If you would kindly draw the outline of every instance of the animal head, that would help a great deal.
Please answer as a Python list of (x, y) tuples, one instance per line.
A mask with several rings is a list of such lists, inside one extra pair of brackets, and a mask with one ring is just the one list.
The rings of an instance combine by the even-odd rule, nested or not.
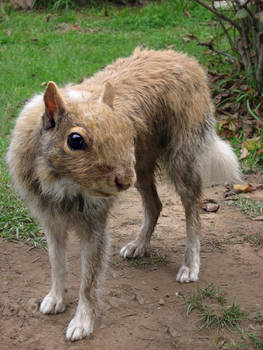
[[(89, 100), (81, 102), (68, 102), (54, 82), (49, 82), (44, 95), (45, 112), (42, 117), (41, 135), (40, 139), (42, 159), (57, 179), (70, 181), (77, 185), (86, 193), (91, 196), (108, 197), (129, 188), (135, 181), (134, 165), (135, 161), (134, 152), (134, 131), (128, 119), (118, 117), (113, 110), (114, 98), (114, 90), (110, 83), (105, 83), (99, 98)], [(41, 172), (43, 178), (43, 166)]]

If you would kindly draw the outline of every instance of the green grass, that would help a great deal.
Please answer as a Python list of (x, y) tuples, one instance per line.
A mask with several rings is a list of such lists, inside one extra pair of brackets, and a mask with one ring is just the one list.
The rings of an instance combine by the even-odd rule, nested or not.
[(212, 284), (209, 284), (206, 288), (202, 289), (198, 288), (197, 292), (185, 300), (186, 304), (186, 316), (189, 316), (193, 310), (197, 310), (199, 316), (199, 320), (201, 325), (200, 328), (211, 328), (209, 327), (225, 328), (229, 329), (230, 328), (239, 325), (241, 321), (247, 318), (247, 314), (241, 310), (239, 306), (234, 301), (230, 306), (226, 306), (227, 301), (224, 293), (221, 289), (217, 288)]
[[(259, 314), (253, 317), (249, 317), (249, 315), (235, 302), (229, 305), (225, 293), (222, 289), (215, 287), (214, 284), (209, 284), (208, 286), (202, 289), (198, 287), (196, 292), (192, 294), (188, 297), (184, 297), (186, 308), (185, 314), (188, 318), (194, 310), (197, 312), (200, 329), (207, 328), (213, 328), (217, 330), (218, 337), (215, 340), (216, 343), (214, 348), (219, 349), (227, 349), (231, 350), (246, 349), (254, 349), (263, 350), (263, 340), (260, 327), (263, 322), (263, 315)], [(249, 326), (245, 328), (245, 324), (249, 324)], [(219, 341), (223, 339), (223, 344)], [(226, 331), (230, 331), (227, 334)]]
[(245, 214), (253, 218), (253, 217), (262, 216), (263, 214), (263, 201), (261, 200), (251, 200), (247, 198), (245, 198), (239, 195), (237, 195), (237, 199), (236, 204), (238, 208), (242, 210)]
[(156, 265), (160, 266), (161, 265), (165, 265), (169, 263), (168, 255), (164, 253), (162, 253), (159, 249), (155, 248), (152, 248), (149, 254), (145, 256), (141, 257), (134, 257), (136, 258), (128, 259), (127, 261), (131, 266), (135, 267), (152, 265)]
[(45, 240), (43, 234), (39, 232), (38, 226), (35, 222), (29, 215), (27, 210), (21, 201), (17, 197), (10, 183), (10, 179), (5, 167), (4, 160), (4, 155), (8, 142), (7, 138), (2, 137), (0, 140), (0, 149), (1, 153), (0, 164), (0, 232), (1, 237), (10, 241), (18, 240), (22, 240), (36, 247), (45, 246)]
[[(246, 330), (240, 327), (237, 327), (237, 328), (240, 333), (242, 337), (246, 342), (247, 343), (240, 343), (240, 349), (242, 345), (246, 349), (253, 347), (253, 349), (262, 350), (263, 350), (263, 340), (262, 336), (255, 333), (248, 329), (249, 330)], [(247, 341), (251, 341), (250, 342), (248, 345)]]

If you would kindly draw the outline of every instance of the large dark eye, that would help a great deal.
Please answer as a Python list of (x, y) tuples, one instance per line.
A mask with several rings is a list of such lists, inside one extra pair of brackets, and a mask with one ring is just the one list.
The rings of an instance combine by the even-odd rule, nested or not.
[(79, 133), (73, 132), (68, 136), (67, 143), (70, 149), (71, 148), (73, 150), (81, 150), (85, 148), (85, 142), (83, 138)]

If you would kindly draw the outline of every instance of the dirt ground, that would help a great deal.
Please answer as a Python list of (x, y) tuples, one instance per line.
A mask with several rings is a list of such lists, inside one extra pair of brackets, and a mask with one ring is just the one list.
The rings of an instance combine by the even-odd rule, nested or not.
[[(185, 316), (186, 307), (184, 298), (212, 283), (225, 291), (229, 303), (236, 301), (242, 309), (252, 315), (263, 311), (263, 249), (256, 250), (246, 239), (249, 235), (262, 235), (262, 222), (253, 221), (223, 197), (223, 187), (217, 186), (205, 192), (205, 197), (216, 199), (221, 206), (217, 213), (202, 212), (201, 259), (200, 279), (197, 283), (181, 284), (176, 282), (176, 273), (182, 261), (185, 242), (185, 222), (183, 210), (179, 199), (171, 188), (165, 185), (159, 185), (158, 189), (163, 205), (163, 210), (152, 241), (153, 253), (152, 258), (124, 261), (119, 255), (120, 248), (131, 240), (140, 228), (142, 209), (139, 195), (134, 188), (122, 194), (116, 204), (110, 217), (109, 227), (112, 237), (112, 252), (105, 285), (105, 305), (102, 315), (96, 323), (95, 330), (92, 336), (84, 340), (72, 343), (65, 340), (66, 326), (73, 316), (76, 308), (79, 283), (79, 245), (76, 237), (70, 236), (68, 248), (69, 274), (69, 303), (65, 313), (54, 315), (41, 315), (38, 309), (41, 300), (49, 290), (50, 282), (50, 268), (47, 252), (43, 249), (34, 249), (22, 243), (11, 243), (0, 241), (0, 350), (7, 350), (63, 350), (71, 349), (118, 350), (134, 350), (141, 349), (160, 350), (171, 349), (198, 350), (215, 349), (222, 336), (227, 342), (237, 335), (227, 330), (213, 329), (200, 329), (198, 314), (193, 312), (189, 318)], [(263, 199), (263, 191), (258, 191), (248, 196)]]

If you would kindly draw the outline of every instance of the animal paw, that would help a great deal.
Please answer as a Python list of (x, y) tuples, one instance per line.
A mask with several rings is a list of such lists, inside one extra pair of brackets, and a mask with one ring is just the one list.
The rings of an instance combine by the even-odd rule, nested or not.
[(86, 313), (82, 313), (81, 315), (75, 315), (75, 316), (71, 321), (68, 326), (66, 333), (66, 338), (69, 340), (73, 341), (80, 340), (90, 335), (93, 331), (94, 323), (94, 319), (90, 315)]
[(129, 243), (120, 250), (120, 255), (125, 258), (131, 258), (140, 257), (144, 256), (149, 249), (149, 247), (143, 242), (139, 242), (135, 240)]
[(62, 296), (58, 296), (51, 292), (47, 294), (41, 303), (40, 308), (40, 312), (42, 312), (44, 314), (54, 314), (64, 312), (66, 308), (66, 305), (63, 297)]
[(183, 264), (179, 270), (178, 274), (177, 275), (176, 280), (181, 283), (186, 283), (193, 282), (198, 280), (199, 266), (194, 266), (193, 268), (189, 268), (189, 267)]

